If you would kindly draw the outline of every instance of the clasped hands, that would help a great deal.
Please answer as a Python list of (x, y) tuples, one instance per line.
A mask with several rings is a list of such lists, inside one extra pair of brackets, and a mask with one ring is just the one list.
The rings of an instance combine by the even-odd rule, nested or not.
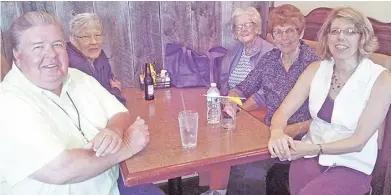
[(130, 126), (125, 130), (123, 135), (121, 135), (117, 132), (111, 129), (105, 128), (100, 130), (100, 132), (83, 148), (88, 149), (93, 149), (96, 153), (96, 157), (104, 156), (118, 152), (122, 147), (126, 147), (129, 150), (134, 154), (142, 150), (150, 140), (149, 136), (148, 127), (145, 123), (145, 121), (139, 117), (137, 117), (136, 121)]
[(284, 161), (289, 160), (289, 161), (298, 159), (303, 157), (307, 155), (312, 155), (315, 153), (313, 152), (317, 150), (317, 145), (307, 143), (300, 141), (296, 141), (291, 137), (281, 131), (282, 132), (272, 132), (268, 144), (268, 148), (271, 155), (271, 158), (276, 158), (278, 157), (280, 161)]

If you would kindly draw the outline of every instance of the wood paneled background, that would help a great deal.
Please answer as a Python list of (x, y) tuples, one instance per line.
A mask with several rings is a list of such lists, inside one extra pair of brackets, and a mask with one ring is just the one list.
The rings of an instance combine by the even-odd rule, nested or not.
[(272, 2), (243, 1), (237, 2), (208, 2), (202, 1), (162, 2), (127, 2), (123, 1), (119, 2), (90, 1), (82, 2), (69, 1), (21, 2), (3, 2), (1, 4), (1, 53), (6, 57), (8, 64), (12, 64), (12, 47), (9, 40), (9, 35), (7, 31), (13, 20), (25, 12), (38, 10), (53, 13), (59, 18), (63, 25), (67, 37), (69, 36), (68, 23), (74, 13), (93, 12), (97, 13), (104, 21), (104, 33), (105, 37), (103, 48), (110, 60), (114, 75), (122, 82), (124, 87), (138, 86), (137, 78), (143, 63), (150, 61), (155, 61), (158, 69), (163, 67), (164, 48), (166, 43), (173, 42), (180, 43), (199, 52), (204, 52), (212, 47), (221, 45), (228, 48), (235, 42), (232, 32), (228, 23), (235, 8), (253, 6), (260, 11), (263, 21), (263, 30), (265, 35), (268, 9)]

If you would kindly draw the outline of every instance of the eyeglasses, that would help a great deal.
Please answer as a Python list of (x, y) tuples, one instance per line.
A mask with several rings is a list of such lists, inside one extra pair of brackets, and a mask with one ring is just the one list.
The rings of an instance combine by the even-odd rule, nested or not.
[(281, 38), (284, 32), (285, 32), (286, 36), (290, 36), (289, 37), (294, 35), (298, 30), (298, 28), (289, 28), (283, 31), (281, 30), (276, 30), (272, 32), (273, 37), (276, 38)]
[(236, 25), (234, 25), (234, 30), (236, 31), (240, 31), (244, 28), (246, 29), (250, 29), (254, 27), (255, 23), (253, 22), (247, 22), (247, 23)]
[(339, 35), (342, 31), (344, 35), (349, 36), (353, 36), (357, 34), (361, 34), (361, 32), (353, 28), (349, 28), (345, 29), (330, 29), (329, 32), (330, 35)]
[(80, 39), (84, 42), (90, 42), (92, 39), (93, 36), (96, 41), (101, 41), (103, 37), (103, 35), (99, 35), (83, 36), (79, 36), (75, 35), (76, 37)]

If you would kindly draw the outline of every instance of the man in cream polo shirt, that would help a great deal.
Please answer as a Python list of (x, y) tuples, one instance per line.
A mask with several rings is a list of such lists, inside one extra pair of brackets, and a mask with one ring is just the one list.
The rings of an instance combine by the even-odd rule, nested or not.
[(15, 60), (11, 70), (1, 84), (0, 97), (0, 176), (5, 180), (2, 189), (6, 189), (8, 195), (120, 195), (117, 184), (119, 174), (118, 163), (131, 157), (145, 147), (149, 140), (148, 128), (140, 117), (132, 125), (128, 110), (113, 96), (108, 92), (93, 78), (75, 69), (68, 68), (68, 58), (66, 50), (64, 37), (60, 24), (55, 16), (44, 12), (29, 12), (16, 19), (10, 29)]

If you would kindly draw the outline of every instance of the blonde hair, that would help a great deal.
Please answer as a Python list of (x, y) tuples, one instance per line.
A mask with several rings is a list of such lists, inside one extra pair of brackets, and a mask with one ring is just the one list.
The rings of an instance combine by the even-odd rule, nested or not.
[(268, 33), (272, 33), (273, 32), (273, 28), (280, 25), (280, 26), (284, 26), (286, 24), (290, 24), (298, 28), (299, 35), (301, 33), (302, 33), (306, 26), (304, 15), (302, 14), (298, 8), (290, 4), (284, 4), (274, 8), (270, 13), (269, 15), (268, 28)]
[(379, 44), (377, 38), (375, 37), (373, 28), (370, 22), (367, 17), (363, 16), (362, 14), (355, 10), (349, 7), (342, 8), (338, 8), (331, 11), (321, 28), (318, 34), (319, 47), (319, 51), (323, 59), (331, 59), (332, 55), (327, 44), (329, 31), (332, 23), (335, 19), (340, 18), (346, 19), (353, 22), (355, 26), (361, 34), (359, 45), (359, 57), (360, 61), (363, 57), (365, 57), (374, 52), (379, 48)]
[(32, 12), (28, 12), (19, 17), (14, 21), (10, 27), (11, 40), (12, 46), (13, 49), (18, 50), (20, 42), (20, 38), (24, 31), (25, 31), (32, 27), (42, 25), (54, 25), (58, 26), (63, 34), (64, 36), (64, 32), (63, 30), (60, 22), (55, 15), (40, 11), (36, 11)]
[(240, 16), (245, 15), (251, 16), (250, 17), (251, 21), (255, 23), (255, 28), (259, 30), (258, 34), (261, 34), (262, 32), (262, 20), (259, 12), (253, 7), (248, 7), (244, 8), (236, 8), (231, 17), (231, 21), (230, 22), (232, 31), (234, 29), (235, 23), (235, 19)]
[(83, 13), (75, 15), (70, 21), (69, 24), (69, 28), (71, 35), (78, 35), (82, 30), (83, 26), (89, 22), (93, 22), (102, 28), (103, 28), (103, 23), (99, 16), (97, 14), (93, 13)]

